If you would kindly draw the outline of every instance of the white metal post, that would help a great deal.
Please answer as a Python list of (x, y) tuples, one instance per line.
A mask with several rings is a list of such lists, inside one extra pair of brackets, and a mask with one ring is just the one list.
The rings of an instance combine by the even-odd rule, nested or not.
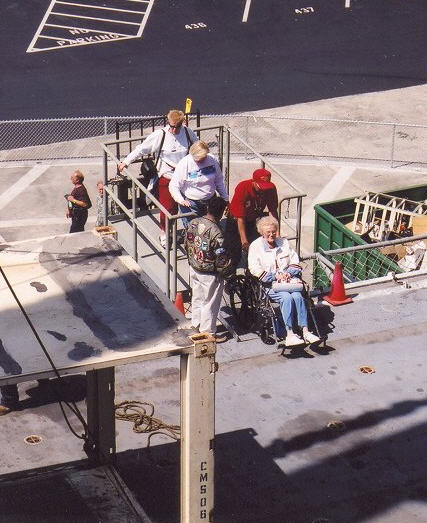
[(206, 334), (191, 336), (194, 342), (194, 351), (190, 354), (181, 356), (181, 523), (213, 522), (214, 494), (214, 456), (215, 414), (215, 373), (217, 369), (215, 361), (216, 344), (214, 338)]

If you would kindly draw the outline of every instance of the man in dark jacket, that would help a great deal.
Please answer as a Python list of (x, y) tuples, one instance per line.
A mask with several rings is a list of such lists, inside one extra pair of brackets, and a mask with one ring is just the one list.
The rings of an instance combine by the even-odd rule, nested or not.
[(198, 217), (190, 221), (186, 232), (185, 243), (190, 269), (190, 284), (192, 291), (192, 327), (200, 332), (207, 332), (215, 335), (217, 321), (224, 285), (224, 279), (233, 273), (233, 269), (230, 258), (224, 247), (224, 236), (219, 223), (228, 202), (214, 195), (207, 203), (207, 214), (202, 217)]
[(74, 186), (74, 187), (70, 195), (65, 195), (65, 197), (68, 202), (68, 210), (67, 208), (66, 216), (72, 220), (71, 226), (69, 232), (71, 233), (84, 231), (84, 227), (88, 217), (88, 210), (92, 205), (87, 190), (83, 183), (84, 179), (84, 175), (77, 169), (71, 176), (71, 180)]

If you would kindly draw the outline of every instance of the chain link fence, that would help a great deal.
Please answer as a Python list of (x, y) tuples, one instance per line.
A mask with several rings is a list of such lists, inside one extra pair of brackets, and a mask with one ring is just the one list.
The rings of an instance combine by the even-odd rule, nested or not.
[(404, 164), (427, 165), (427, 126), (382, 122), (296, 117), (279, 117), (235, 114), (218, 116), (212, 115), (203, 116), (205, 118), (220, 119), (235, 130), (245, 141), (255, 147), (262, 155), (303, 160), (312, 159), (331, 161), (356, 160), (363, 162), (385, 162), (394, 167)]
[[(264, 156), (304, 160), (385, 162), (394, 167), (404, 164), (427, 166), (427, 126), (382, 122), (294, 117), (279, 117), (237, 114), (222, 115), (202, 115), (202, 126), (228, 125), (248, 144)], [(12, 121), (0, 121), (0, 161), (6, 162), (63, 160), (87, 158), (96, 160), (101, 157), (99, 142), (114, 139), (121, 139), (136, 132), (145, 135), (165, 121), (164, 116), (152, 117), (119, 117), (102, 117)], [(233, 149), (233, 144), (229, 153), (237, 157), (245, 151)], [(116, 121), (124, 122), (117, 137)], [(188, 123), (196, 128), (194, 115)], [(150, 121), (154, 118), (158, 119), (154, 128)], [(247, 151), (245, 158), (252, 157)]]

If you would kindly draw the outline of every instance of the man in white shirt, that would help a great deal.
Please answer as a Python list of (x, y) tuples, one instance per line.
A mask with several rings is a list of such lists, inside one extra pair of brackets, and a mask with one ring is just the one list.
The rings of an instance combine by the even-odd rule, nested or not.
[[(204, 216), (207, 211), (207, 201), (211, 198), (218, 192), (220, 197), (224, 200), (228, 202), (228, 193), (224, 181), (224, 176), (218, 162), (213, 155), (209, 154), (209, 146), (202, 140), (196, 142), (190, 147), (189, 154), (182, 159), (177, 165), (170, 184), (170, 192), (175, 201), (179, 204), (180, 212), (185, 213), (195, 212), (199, 216)], [(183, 218), (184, 227), (187, 227), (189, 219)]]
[[(164, 128), (156, 130), (151, 134), (129, 154), (126, 157), (118, 166), (120, 173), (126, 167), (136, 160), (147, 154), (154, 154), (158, 159), (157, 166), (159, 178), (159, 202), (172, 214), (177, 214), (177, 205), (169, 191), (169, 184), (178, 162), (188, 154), (191, 145), (198, 140), (197, 135), (183, 124), (185, 117), (184, 112), (174, 109), (167, 114), (168, 124)], [(162, 212), (160, 215), (160, 223), (161, 233), (159, 238), (163, 248), (166, 244), (165, 227), (165, 216)]]

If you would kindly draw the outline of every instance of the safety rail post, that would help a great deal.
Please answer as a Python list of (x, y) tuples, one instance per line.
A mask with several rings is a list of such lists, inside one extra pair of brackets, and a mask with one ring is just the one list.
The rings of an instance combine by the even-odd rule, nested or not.
[(177, 293), (177, 282), (178, 278), (177, 263), (177, 245), (178, 241), (177, 236), (177, 219), (173, 219), (172, 222), (172, 273), (171, 294), (174, 300)]
[[(108, 225), (108, 195), (106, 191), (104, 191), (103, 194), (103, 224), (104, 226)], [(104, 188), (108, 183), (108, 158), (107, 153), (104, 149), (103, 156), (103, 168)]]
[(133, 218), (132, 222), (133, 232), (133, 257), (135, 261), (138, 261), (137, 238), (137, 227), (136, 220), (137, 214), (136, 216), (137, 211), (136, 200), (136, 188), (134, 179), (132, 179), (132, 210)]
[[(246, 116), (245, 121), (245, 141), (248, 142), (249, 142), (249, 116)], [(250, 157), (250, 155), (247, 149), (246, 150), (246, 155), (245, 159), (248, 160)]]
[(218, 142), (218, 152), (219, 162), (222, 172), (223, 170), (224, 164), (224, 160), (223, 156), (224, 152), (223, 143), (223, 126), (218, 127), (218, 135), (216, 135)]
[(227, 158), (226, 177), (227, 192), (229, 192), (230, 178), (230, 165), (231, 145), (231, 137), (230, 130), (231, 129), (227, 128), (226, 139), (226, 152), (227, 156), (225, 157)]
[(173, 301), (176, 297), (171, 298), (170, 277), (170, 225), (169, 216), (165, 214), (165, 232), (166, 236), (165, 255), (165, 271), (166, 291), (167, 297)]
[[(200, 111), (201, 110), (197, 109), (196, 114), (196, 125), (198, 129), (201, 125), (201, 116)], [(196, 133), (200, 140), (200, 131), (199, 131)]]
[(392, 129), (392, 134), (391, 153), (391, 168), (394, 168), (394, 163), (395, 145), (395, 140), (396, 128), (396, 124), (393, 124)]
[(296, 251), (299, 257), (300, 256), (301, 242), (301, 230), (302, 208), (302, 196), (298, 196), (297, 199), (297, 208), (296, 227), (296, 231), (297, 235), (296, 242)]

